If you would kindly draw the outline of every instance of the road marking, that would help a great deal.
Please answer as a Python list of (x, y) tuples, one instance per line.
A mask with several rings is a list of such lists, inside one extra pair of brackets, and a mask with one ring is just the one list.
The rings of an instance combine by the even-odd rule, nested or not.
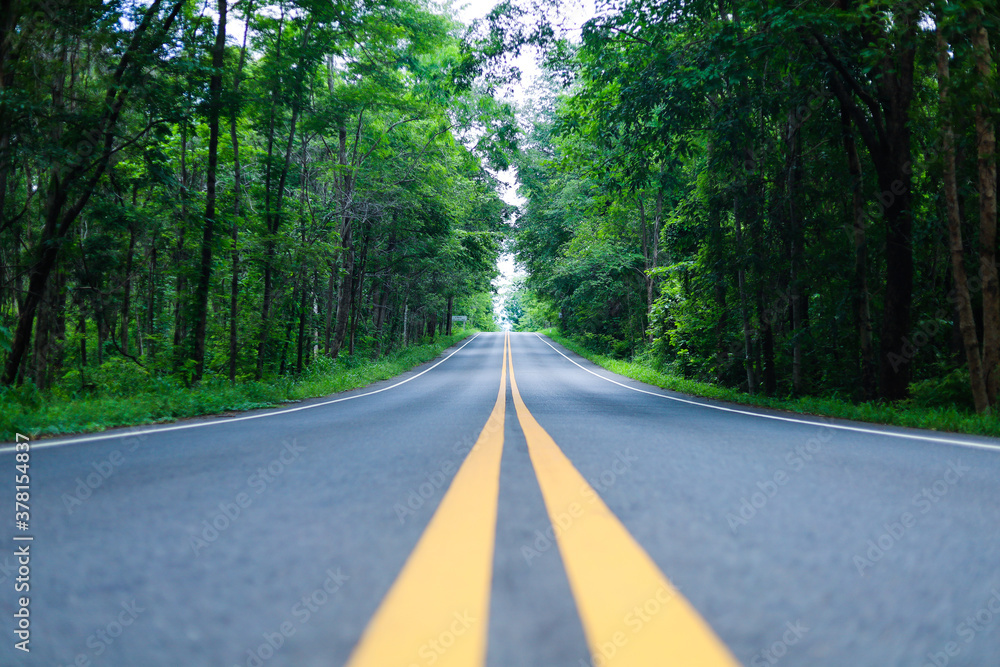
[(546, 340), (541, 335), (536, 333), (538, 338), (561, 356), (587, 373), (618, 386), (640, 393), (678, 402), (726, 412), (792, 423), (814, 426), (822, 426), (834, 429), (869, 434), (922, 441), (994, 451), (1000, 451), (1000, 445), (948, 438), (905, 433), (831, 423), (825, 421), (800, 419), (749, 411), (692, 400), (646, 390), (627, 385), (588, 369), (566, 355)]
[(510, 360), (510, 380), (517, 415), (526, 439), (530, 455), (586, 635), (592, 658), (592, 664), (627, 667), (652, 667), (666, 664), (705, 667), (730, 667), (738, 665), (728, 650), (694, 608), (675, 588), (530, 413), (518, 392), (511, 355)]
[[(232, 418), (220, 418), (213, 421), (174, 425), (137, 431), (131, 430), (125, 433), (99, 434), (85, 437), (32, 441), (32, 450), (70, 444), (78, 444), (116, 438), (130, 438), (160, 433), (221, 424), (225, 424), (292, 413), (374, 395), (399, 387), (431, 371), (449, 359), (480, 335), (477, 333), (447, 356), (425, 370), (392, 385), (368, 392), (297, 407), (281, 409), (275, 411)], [(13, 444), (0, 446), (0, 454), (14, 452), (15, 448)], [(211, 414), (204, 417), (210, 418)]]
[(506, 335), (499, 393), (490, 417), (409, 558), (370, 622), (346, 667), (415, 667), (432, 664), (441, 667), (477, 667), (485, 664), (501, 460), (503, 446), (505, 402), (509, 342)]

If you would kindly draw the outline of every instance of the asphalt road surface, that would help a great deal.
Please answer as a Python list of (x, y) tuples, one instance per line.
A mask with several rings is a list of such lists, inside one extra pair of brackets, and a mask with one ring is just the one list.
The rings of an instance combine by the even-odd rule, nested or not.
[(611, 374), (535, 334), (481, 334), (412, 372), (371, 387), (279, 409), (30, 444), (27, 530), (15, 524), (15, 445), (0, 447), (0, 507), (6, 508), (0, 533), (0, 665), (216, 666), (517, 667), (781, 665), (836, 666), (1000, 666), (1000, 444), (996, 440), (799, 417), (683, 397)]

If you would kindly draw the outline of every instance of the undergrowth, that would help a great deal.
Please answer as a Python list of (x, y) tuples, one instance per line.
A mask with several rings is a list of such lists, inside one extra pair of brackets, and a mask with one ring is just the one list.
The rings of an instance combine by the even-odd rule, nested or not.
[(953, 373), (932, 387), (916, 383), (911, 389), (912, 399), (894, 404), (876, 402), (858, 403), (834, 397), (805, 396), (801, 397), (768, 397), (683, 378), (654, 369), (647, 359), (639, 358), (631, 361), (594, 353), (580, 342), (564, 336), (554, 329), (548, 329), (540, 332), (574, 352), (612, 372), (669, 390), (701, 397), (810, 415), (847, 419), (874, 423), (977, 435), (1000, 436), (1000, 419), (995, 415), (979, 415), (969, 408), (967, 399), (962, 400), (962, 373)]
[(51, 391), (42, 392), (29, 382), (14, 388), (0, 389), (0, 439), (11, 442), (17, 432), (33, 437), (100, 431), (116, 427), (165, 422), (204, 415), (271, 407), (287, 402), (323, 396), (364, 386), (393, 377), (435, 358), (442, 351), (475, 332), (468, 330), (396, 351), (375, 360), (344, 355), (336, 360), (318, 359), (297, 379), (286, 376), (262, 381), (245, 380), (232, 384), (225, 377), (209, 375), (198, 385), (189, 388), (173, 377), (155, 377), (133, 363), (117, 357), (90, 371), (84, 384), (77, 371), (72, 371)]

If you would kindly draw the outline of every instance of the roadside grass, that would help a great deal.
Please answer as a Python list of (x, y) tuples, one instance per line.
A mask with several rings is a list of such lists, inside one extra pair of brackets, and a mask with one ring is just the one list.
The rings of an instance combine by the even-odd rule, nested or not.
[(881, 424), (977, 435), (1000, 436), (1000, 418), (995, 415), (979, 415), (969, 410), (953, 406), (939, 407), (924, 407), (905, 402), (898, 404), (870, 403), (855, 403), (838, 398), (808, 396), (796, 398), (755, 395), (707, 383), (687, 379), (661, 372), (641, 362), (624, 360), (593, 353), (576, 341), (562, 335), (554, 329), (547, 329), (539, 332), (585, 358), (612, 372), (662, 388), (690, 395), (808, 415), (839, 418)]
[(58, 388), (50, 392), (41, 392), (29, 385), (5, 391), (0, 397), (0, 441), (14, 441), (15, 432), (35, 437), (100, 431), (117, 427), (168, 422), (185, 418), (276, 406), (286, 402), (325, 396), (364, 386), (393, 377), (435, 358), (448, 348), (476, 332), (470, 329), (450, 336), (439, 336), (433, 341), (407, 347), (374, 360), (343, 355), (337, 360), (317, 359), (301, 377), (231, 383), (225, 377), (211, 376), (195, 387), (185, 387), (174, 379), (150, 376), (130, 362), (122, 360), (119, 366), (106, 370), (98, 389), (89, 395), (70, 395)]

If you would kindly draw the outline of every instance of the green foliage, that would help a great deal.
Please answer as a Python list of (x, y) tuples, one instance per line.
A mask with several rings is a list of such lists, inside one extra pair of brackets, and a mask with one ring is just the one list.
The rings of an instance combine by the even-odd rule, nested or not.
[(522, 281), (518, 281), (513, 285), (504, 302), (504, 318), (514, 331), (536, 331), (550, 327), (558, 320), (559, 314), (550, 301), (526, 287)]
[(647, 360), (624, 360), (593, 352), (589, 347), (574, 338), (567, 338), (552, 330), (541, 331), (558, 343), (610, 371), (656, 386), (685, 394), (729, 402), (803, 414), (941, 431), (1000, 437), (1000, 424), (993, 415), (980, 415), (941, 399), (919, 406), (915, 400), (912, 404), (891, 405), (873, 402), (857, 403), (834, 397), (816, 397), (784, 398), (749, 394), (715, 384), (691, 380), (653, 368)]
[[(366, 360), (359, 356), (316, 362), (300, 379), (280, 378), (268, 382), (248, 381), (233, 385), (222, 378), (208, 378), (199, 387), (189, 388), (175, 382), (154, 379), (131, 362), (109, 361), (94, 373), (95, 386), (89, 393), (69, 397), (40, 392), (30, 381), (16, 388), (0, 389), (0, 437), (11, 441), (15, 432), (38, 436), (88, 432), (123, 426), (163, 422), (230, 411), (270, 407), (286, 402), (322, 396), (363, 386), (392, 377), (434, 358), (447, 348), (475, 333), (474, 328), (459, 332), (450, 337), (439, 337), (434, 341), (411, 346), (374, 360)], [(65, 380), (74, 384), (80, 380), (71, 373)]]
[[(767, 395), (864, 400), (876, 391), (897, 401), (900, 397), (885, 378), (895, 372), (891, 355), (913, 348), (901, 365), (912, 381), (910, 406), (964, 410), (970, 400), (968, 377), (952, 326), (956, 318), (942, 187), (941, 132), (937, 82), (932, 77), (936, 55), (935, 23), (906, 3), (889, 6), (735, 4), (723, 11), (710, 2), (662, 3), (626, 0), (606, 7), (583, 26), (581, 43), (571, 49), (545, 37), (550, 19), (528, 20), (523, 2), (500, 8), (477, 32), (486, 46), (537, 44), (548, 48), (549, 78), (526, 116), (528, 131), (518, 163), (521, 194), (527, 201), (516, 225), (514, 250), (527, 271), (526, 290), (558, 311), (560, 329), (591, 351), (624, 359), (641, 353), (650, 366), (686, 380)], [(978, 200), (977, 143), (972, 114), (994, 76), (977, 72), (966, 24), (969, 8), (959, 3), (937, 18), (951, 54), (953, 109), (963, 201)], [(969, 276), (977, 273), (973, 249), (982, 227), (968, 203), (961, 222)], [(903, 181), (887, 174), (886, 165), (907, 162), (909, 210), (889, 215)], [(887, 159), (890, 115), (901, 117), (907, 136), (892, 148), (899, 155)], [(526, 312), (523, 295), (508, 300), (508, 320), (521, 323)], [(864, 385), (866, 367), (883, 370), (882, 388)], [(861, 164), (857, 176), (850, 173), (847, 144), (852, 144)], [(913, 82), (904, 82), (910, 56), (916, 64)], [(913, 321), (909, 331), (894, 332), (904, 315)], [(973, 293), (977, 316), (984, 295)], [(911, 99), (902, 110), (892, 100)], [(912, 230), (900, 221), (912, 214)], [(856, 204), (865, 219), (856, 224)]]
[(911, 384), (909, 404), (919, 408), (954, 408), (964, 412), (974, 411), (974, 405), (969, 390), (969, 374), (967, 368), (957, 368), (938, 377), (933, 377)]
[[(489, 292), (479, 292), (479, 293), (457, 299), (454, 304), (453, 314), (457, 316), (464, 315), (470, 319), (463, 326), (482, 331), (494, 332), (499, 330), (495, 317), (493, 305), (493, 294)], [(453, 324), (453, 331), (462, 331), (463, 324)]]
[[(13, 4), (0, 64), (8, 79), (0, 106), (0, 172), (4, 185), (0, 231), (0, 352), (14, 375), (8, 398), (17, 405), (82, 400), (110, 403), (130, 397), (163, 394), (164, 407), (121, 408), (132, 419), (150, 419), (283, 400), (286, 385), (326, 375), (329, 368), (357, 368), (423, 340), (431, 326), (443, 324), (450, 302), (480, 330), (496, 329), (489, 294), (512, 211), (499, 197), (500, 183), (486, 170), (510, 165), (520, 136), (512, 105), (490, 96), (481, 82), (460, 83), (462, 27), (442, 7), (417, 0), (388, 0), (374, 4), (293, 0), (275, 4), (231, 3), (228, 25), (246, 28), (228, 36), (221, 72), (212, 63), (218, 17), (189, 2), (64, 4), (71, 19)], [(33, 310), (25, 307), (28, 276), (49, 265), (43, 287)], [(218, 138), (214, 201), (207, 185), (212, 137)], [(227, 387), (230, 377), (246, 391)], [(55, 248), (51, 263), (40, 259)]]

